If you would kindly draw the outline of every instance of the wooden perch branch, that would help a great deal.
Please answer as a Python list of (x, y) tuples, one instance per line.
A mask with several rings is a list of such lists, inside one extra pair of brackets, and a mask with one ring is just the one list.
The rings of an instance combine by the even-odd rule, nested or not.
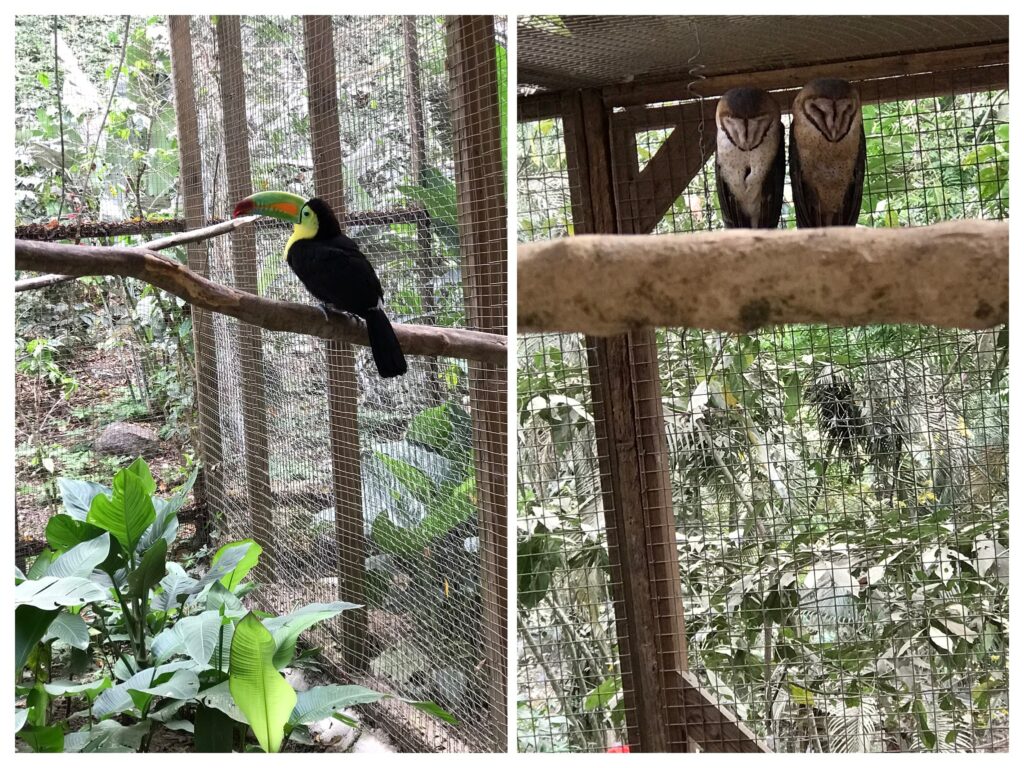
[[(177, 234), (151, 241), (140, 247), (154, 252), (175, 246), (202, 241), (231, 232), (260, 218), (259, 216), (246, 216), (214, 224), (206, 227)], [(37, 289), (72, 280), (81, 275), (45, 275), (40, 277), (28, 278), (15, 282), (15, 292)]]
[[(271, 300), (215, 283), (194, 273), (185, 266), (144, 248), (80, 246), (15, 240), (16, 269), (57, 272), (79, 277), (89, 275), (118, 275), (137, 278), (169, 292), (195, 305), (234, 317), (244, 322), (270, 330), (300, 333), (347, 341), (366, 346), (368, 342), (364, 324), (355, 319), (335, 314), (328, 323), (318, 308), (309, 305)], [(507, 339), (500, 335), (472, 331), (413, 325), (395, 324), (395, 330), (406, 354), (453, 357), (499, 364), (506, 362)]]
[(670, 236), (580, 236), (518, 246), (518, 330), (577, 332), (608, 336), (644, 326), (686, 327), (746, 332), (769, 325), (796, 323), (844, 325), (911, 323), (980, 330), (1007, 322), (1009, 304), (1008, 223), (969, 220), (905, 229), (841, 228), (802, 230), (739, 230)]

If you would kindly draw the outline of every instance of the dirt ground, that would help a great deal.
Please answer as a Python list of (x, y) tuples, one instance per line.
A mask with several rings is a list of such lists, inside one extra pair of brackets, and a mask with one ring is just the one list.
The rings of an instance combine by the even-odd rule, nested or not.
[[(109, 485), (117, 469), (128, 465), (135, 457), (109, 457), (92, 452), (91, 446), (107, 424), (121, 419), (141, 423), (158, 432), (163, 425), (162, 414), (140, 416), (142, 406), (131, 406), (124, 366), (114, 352), (79, 347), (63, 369), (78, 381), (77, 391), (65, 399), (61, 387), (17, 371), (15, 378), (16, 505), (20, 538), (32, 540), (42, 539), (48, 518), (62, 511), (56, 478), (63, 476), (85, 479)], [(172, 439), (161, 441), (161, 452), (147, 459), (160, 493), (169, 493), (184, 480), (185, 452), (192, 450), (186, 441)], [(133, 418), (120, 418), (129, 413)]]

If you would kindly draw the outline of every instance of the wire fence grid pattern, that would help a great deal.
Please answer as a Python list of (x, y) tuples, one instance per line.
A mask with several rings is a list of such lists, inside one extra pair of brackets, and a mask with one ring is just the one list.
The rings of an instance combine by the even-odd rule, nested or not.
[[(312, 602), (348, 601), (363, 605), (307, 632), (311, 644), (321, 647), (324, 673), (394, 695), (369, 712), (403, 750), (505, 751), (506, 658), (494, 644), (495, 632), (504, 640), (507, 557), (503, 535), (506, 413), (503, 368), (460, 359), (411, 356), (405, 377), (380, 380), (368, 348), (297, 334), (271, 332), (193, 307), (196, 376), (192, 376), (191, 322), (168, 336), (166, 355), (139, 357), (150, 343), (135, 307), (146, 287), (134, 281), (107, 277), (87, 291), (83, 282), (18, 295), (37, 317), (41, 297), (64, 290), (70, 298), (42, 321), (106, 293), (125, 353), (113, 350), (131, 385), (141, 392), (176, 362), (175, 338), (185, 342), (181, 380), (199, 415), (188, 414), (198, 455), (206, 460), (205, 502), (213, 514), (214, 545), (249, 537), (263, 546), (257, 607), (282, 614)], [(150, 123), (154, 146), (170, 148), (167, 168), (148, 167), (137, 200), (108, 199), (123, 174), (117, 157), (132, 157), (141, 137), (114, 131), (99, 152), (101, 181), (68, 194), (63, 215), (91, 188), (104, 220), (120, 221), (158, 209), (195, 227), (230, 217), (236, 202), (251, 193), (273, 189), (326, 198), (381, 279), (386, 309), (393, 322), (507, 333), (505, 187), (463, 172), (458, 156), (495, 158), (504, 142), (477, 113), (504, 113), (506, 28), (504, 17), (382, 16), (291, 17), (221, 16), (122, 22), (147, 30), (128, 40), (126, 61), (157, 72), (161, 98)], [(279, 300), (313, 302), (281, 257), (291, 226), (267, 219), (188, 249), (189, 264), (215, 281)], [(190, 117), (177, 124), (171, 62), (175, 44), (188, 51)], [(458, 720), (451, 726), (406, 704), (402, 700), (433, 700)], [(195, 148), (195, 173), (178, 173), (178, 148)], [(172, 296), (150, 288), (153, 316)], [(477, 219), (466, 218), (461, 194), (476, 201)], [(465, 53), (460, 92), (454, 74), (459, 49)], [(134, 419), (162, 420), (159, 410), (146, 407)], [(115, 93), (139, 86), (123, 74)], [(185, 247), (166, 252), (185, 261)], [(167, 192), (146, 187), (166, 180)], [(35, 221), (49, 212), (25, 211)]]
[[(840, 328), (788, 326), (745, 335), (663, 328), (656, 333), (670, 479), (689, 667), (704, 685), (775, 751), (1003, 751), (1007, 748), (1008, 398), (1005, 330), (973, 332), (902, 326)], [(629, 741), (618, 651), (630, 638), (617, 637), (615, 595), (604, 509), (596, 419), (585, 338), (570, 334), (533, 334), (519, 337), (518, 600), (518, 737), (521, 751), (603, 751)], [(984, 90), (863, 104), (868, 153), (861, 226), (920, 226), (956, 218), (1007, 219), (1008, 92)], [(667, 128), (658, 107), (631, 111), (622, 134), (636, 150), (613, 161), (620, 228), (641, 232), (642, 206), (655, 190), (618, 181), (635, 179), (674, 129), (698, 137), (696, 176), (678, 170), (685, 189), (653, 229), (661, 235), (722, 228), (715, 190), (713, 99), (702, 103), (660, 105), (688, 118), (681, 127)], [(519, 123), (519, 241), (573, 235), (572, 194), (562, 119), (555, 117)], [(788, 178), (782, 226), (795, 226)]]
[[(495, 748), (489, 697), (504, 695), (502, 679), (488, 676), (482, 637), (493, 616), (483, 614), (481, 594), (503, 576), (504, 553), (482, 553), (477, 501), (480, 463), (491, 460), (472, 441), (473, 423), (482, 414), (470, 404), (470, 367), (464, 360), (411, 357), (408, 375), (388, 382), (378, 377), (368, 350), (294, 334), (267, 333), (217, 315), (210, 340), (218, 359), (207, 388), (218, 401), (222, 497), (210, 500), (223, 517), (222, 538), (256, 537), (269, 557), (267, 604), (277, 610), (305, 602), (345, 599), (367, 605), (361, 618), (343, 616), (313, 633), (326, 655), (362, 682), (408, 699), (433, 700), (457, 716), (459, 726), (444, 726), (401, 704), (387, 705), (388, 715), (414, 724), (422, 744), (444, 750)], [(208, 218), (227, 216), (233, 207), (234, 167), (247, 152), (251, 190), (278, 189), (327, 198), (380, 277), (390, 318), (396, 322), (487, 329), (467, 314), (467, 271), (456, 203), (455, 144), (481, 137), (454, 135), (445, 19), (440, 17), (336, 17), (316, 27), (300, 18), (243, 17), (233, 39), (219, 24), (192, 19), (196, 100)], [(281, 257), (288, 229), (260, 221), (239, 252), (237, 235), (214, 242), (210, 249), (210, 276), (280, 300), (309, 300)], [(317, 129), (306, 91), (314, 91), (314, 69), (337, 95), (338, 133), (341, 167), (320, 168), (310, 137)], [(479, 263), (504, 277), (504, 243), (474, 243)], [(492, 59), (504, 41), (492, 37), (478, 42)], [(231, 154), (235, 136), (249, 139)], [(242, 66), (225, 66), (229, 54)], [(242, 51), (224, 51), (234, 41)]]

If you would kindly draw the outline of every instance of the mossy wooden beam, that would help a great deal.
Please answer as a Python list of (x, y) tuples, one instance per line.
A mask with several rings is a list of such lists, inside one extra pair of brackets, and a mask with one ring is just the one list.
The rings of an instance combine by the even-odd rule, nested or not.
[(689, 327), (745, 333), (766, 326), (794, 323), (825, 323), (842, 326), (907, 323), (969, 329), (989, 328), (1009, 321), (1009, 228), (1006, 222), (966, 220), (915, 228), (843, 228), (769, 231), (737, 230), (666, 236), (581, 236), (521, 245), (518, 250), (518, 331), (554, 331), (609, 335), (646, 327)]

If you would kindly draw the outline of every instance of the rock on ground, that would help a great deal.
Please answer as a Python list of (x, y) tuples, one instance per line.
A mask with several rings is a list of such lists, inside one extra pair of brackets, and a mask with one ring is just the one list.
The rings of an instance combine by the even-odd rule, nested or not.
[(124, 422), (115, 422), (108, 425), (96, 440), (93, 446), (94, 450), (100, 453), (123, 456), (145, 456), (150, 457), (159, 453), (161, 449), (161, 442), (156, 432), (149, 428), (141, 425)]

